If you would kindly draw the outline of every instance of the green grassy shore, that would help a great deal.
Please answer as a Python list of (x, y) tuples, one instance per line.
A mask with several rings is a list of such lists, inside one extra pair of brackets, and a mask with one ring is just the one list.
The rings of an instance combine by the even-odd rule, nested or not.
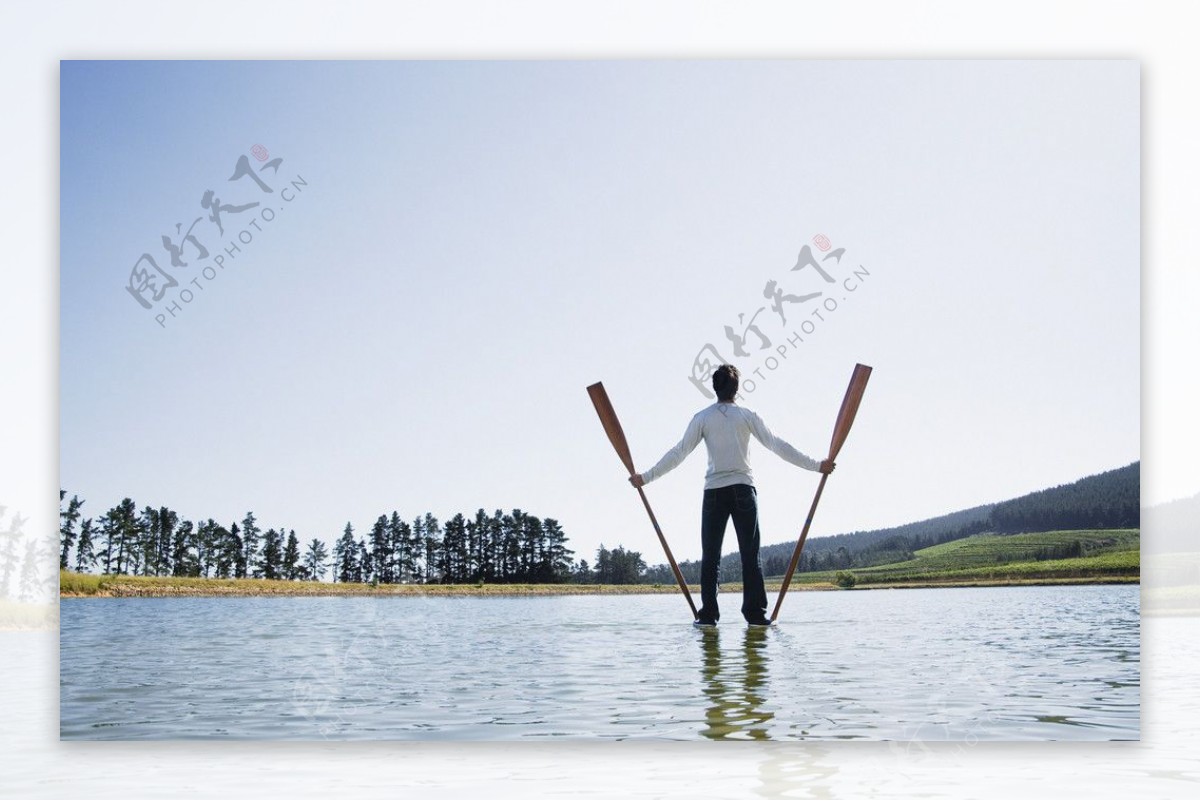
[(97, 575), (60, 571), (60, 596), (75, 597), (300, 596), (495, 596), (592, 594), (624, 594), (678, 592), (677, 586), (643, 585), (509, 584), (468, 584), (452, 585), (339, 583), (256, 579), (231, 579), (127, 576), (123, 575)]
[[(853, 576), (853, 589), (867, 589), (1125, 583), (1140, 582), (1139, 531), (1127, 530), (1063, 531), (1001, 536), (982, 534), (918, 550), (906, 561), (857, 569), (800, 573), (793, 578), (792, 590), (846, 590), (845, 573)], [(60, 575), (61, 597), (282, 596), (478, 596), (645, 594), (679, 592), (675, 584), (642, 585), (534, 584), (386, 585), (247, 579), (219, 579), (82, 574), (63, 570)], [(1071, 548), (1085, 555), (1058, 559), (1044, 558), (1049, 549)], [(778, 591), (782, 577), (767, 578), (768, 590)], [(725, 583), (721, 590), (738, 593), (741, 584)]]
[[(371, 585), (367, 584), (261, 580), (257, 579), (221, 579), (119, 576), (100, 576), (62, 571), (60, 593), (62, 598), (85, 597), (235, 597), (361, 596), (384, 597), (423, 596), (541, 596), (566, 595), (670, 594), (679, 592), (677, 585), (595, 585), (565, 584)], [(1137, 583), (1137, 576), (1074, 577), (1070, 576), (1026, 576), (1007, 578), (958, 578), (915, 580), (857, 585), (853, 590), (872, 589), (1118, 583)], [(829, 581), (801, 581), (794, 579), (790, 591), (819, 591), (844, 589)], [(722, 583), (722, 593), (740, 593), (740, 583)], [(766, 581), (767, 591), (778, 591), (782, 580), (777, 578)], [(691, 592), (699, 595), (699, 585), (689, 585)]]
[[(1079, 530), (1010, 535), (981, 534), (918, 550), (910, 560), (842, 571), (853, 575), (856, 589), (880, 586), (970, 584), (984, 582), (998, 584), (1053, 583), (1137, 583), (1140, 579), (1140, 532), (1135, 529)], [(798, 574), (794, 581), (805, 583), (834, 583), (839, 570)], [(1043, 558), (1048, 552), (1073, 548), (1082, 555), (1068, 558)]]

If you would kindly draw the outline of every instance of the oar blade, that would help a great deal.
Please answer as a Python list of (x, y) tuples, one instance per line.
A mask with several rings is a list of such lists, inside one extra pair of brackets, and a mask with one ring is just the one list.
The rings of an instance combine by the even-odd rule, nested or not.
[(863, 396), (867, 383), (872, 371), (872, 367), (858, 363), (855, 367), (845, 396), (835, 424), (829, 456), (831, 460), (836, 458), (847, 438)]
[(598, 382), (587, 387), (587, 391), (591, 399), (605, 431), (618, 456), (631, 475), (636, 473), (628, 444), (620, 424), (602, 382)]
[[(587, 387), (588, 392), (606, 433), (615, 450), (632, 477), (636, 473), (627, 441), (611, 403), (601, 381)], [(639, 487), (638, 492), (679, 586), (695, 618), (699, 615), (688, 587), (655, 516), (644, 491)]]

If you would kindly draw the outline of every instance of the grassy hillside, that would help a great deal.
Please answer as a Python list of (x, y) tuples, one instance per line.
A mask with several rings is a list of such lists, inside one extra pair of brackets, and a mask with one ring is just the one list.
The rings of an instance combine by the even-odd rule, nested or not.
[[(1082, 478), (1076, 481), (995, 503), (983, 505), (920, 521), (883, 529), (826, 535), (817, 527), (807, 542), (799, 573), (828, 574), (840, 570), (862, 571), (914, 559), (918, 550), (984, 533), (1019, 534), (1073, 530), (1101, 531), (1139, 527), (1140, 461), (1123, 467)], [(793, 540), (762, 547), (760, 555), (765, 572), (774, 576), (786, 572), (795, 544)], [(720, 572), (723, 583), (741, 580), (740, 557), (732, 550), (722, 557)], [(647, 582), (671, 582), (670, 569), (662, 563), (647, 570)], [(700, 561), (690, 560), (678, 564), (688, 582), (699, 581)], [(1059, 559), (1084, 554), (1043, 554)]]
[[(1017, 535), (980, 534), (915, 551), (913, 559), (847, 571), (853, 575), (857, 585), (978, 579), (996, 580), (1047, 579), (1087, 579), (1136, 581), (1140, 573), (1139, 534), (1138, 529), (1060, 531)], [(794, 580), (803, 583), (825, 583), (835, 581), (838, 570), (797, 574)], [(1061, 553), (1065, 551), (1080, 554), (1069, 558), (1043, 558), (1048, 554)]]

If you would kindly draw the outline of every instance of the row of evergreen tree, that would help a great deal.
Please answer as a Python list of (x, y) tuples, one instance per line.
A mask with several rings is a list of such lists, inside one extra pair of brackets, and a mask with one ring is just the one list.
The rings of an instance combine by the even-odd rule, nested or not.
[(227, 526), (211, 518), (196, 521), (184, 520), (170, 508), (146, 506), (140, 512), (132, 499), (126, 498), (97, 518), (83, 518), (84, 501), (75, 495), (62, 507), (67, 492), (60, 490), (60, 569), (128, 575), (299, 580), (323, 580), (327, 574), (334, 582), (395, 583), (547, 583), (580, 580), (563, 527), (553, 518), (540, 518), (517, 509), (487, 514), (482, 508), (469, 518), (458, 512), (443, 524), (429, 512), (408, 522), (395, 511), (378, 517), (365, 535), (357, 537), (350, 522), (331, 548), (318, 537), (303, 546), (294, 529), (261, 527), (253, 512)]
[(556, 583), (568, 581), (572, 575), (572, 550), (566, 547), (567, 536), (555, 518), (542, 519), (514, 508), (509, 514), (497, 509), (491, 516), (481, 508), (470, 519), (459, 512), (442, 524), (430, 513), (408, 522), (396, 512), (378, 517), (365, 538), (356, 539), (350, 522), (333, 546), (332, 567), (335, 581), (391, 583)]

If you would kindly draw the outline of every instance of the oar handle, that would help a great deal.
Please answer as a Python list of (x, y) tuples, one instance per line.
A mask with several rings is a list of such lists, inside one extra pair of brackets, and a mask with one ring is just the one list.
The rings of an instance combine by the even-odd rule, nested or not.
[(694, 618), (698, 618), (698, 612), (686, 582), (676, 562), (653, 512), (643, 489), (638, 487), (638, 492), (647, 512), (679, 586), (684, 595), (691, 610)]
[(808, 513), (802, 532), (795, 548), (785, 577), (780, 589), (775, 606), (771, 615), (771, 620), (775, 621), (778, 616), (783, 600), (790, 585), (792, 577), (799, 563), (803, 548), (814, 518), (816, 509), (818, 504), (829, 474), (824, 472), (820, 481)]

